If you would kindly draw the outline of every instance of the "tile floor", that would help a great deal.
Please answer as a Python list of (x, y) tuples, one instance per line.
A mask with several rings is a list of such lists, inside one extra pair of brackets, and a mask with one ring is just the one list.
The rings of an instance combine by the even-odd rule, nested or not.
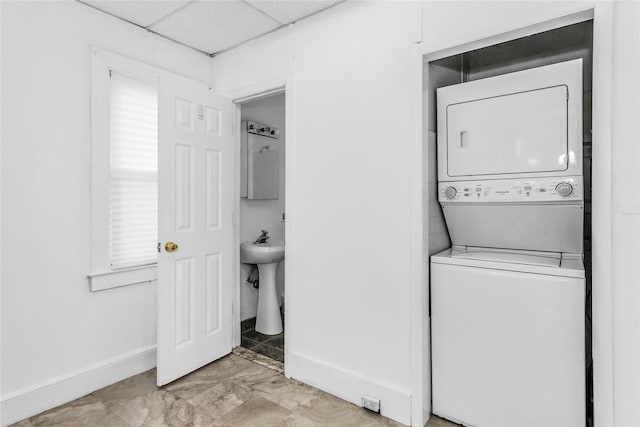
[[(155, 386), (155, 369), (132, 377), (14, 425), (16, 427), (55, 426), (225, 426), (233, 427), (267, 426), (311, 427), (326, 426), (354, 427), (367, 426), (403, 426), (398, 423), (373, 413), (309, 386), (286, 378), (276, 371), (242, 358), (235, 354), (231, 354), (161, 388)], [(456, 425), (432, 416), (427, 427), (455, 427)]]
[(255, 317), (241, 322), (241, 346), (257, 353), (278, 361), (284, 363), (284, 332), (273, 336), (261, 334), (255, 330)]

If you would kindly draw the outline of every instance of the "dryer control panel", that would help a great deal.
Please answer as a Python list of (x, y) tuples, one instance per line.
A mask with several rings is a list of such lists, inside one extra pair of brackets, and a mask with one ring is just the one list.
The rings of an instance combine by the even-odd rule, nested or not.
[(536, 202), (583, 201), (583, 176), (574, 176), (572, 177), (552, 177), (533, 179), (513, 179), (442, 182), (438, 183), (439, 203), (464, 203), (521, 202)]

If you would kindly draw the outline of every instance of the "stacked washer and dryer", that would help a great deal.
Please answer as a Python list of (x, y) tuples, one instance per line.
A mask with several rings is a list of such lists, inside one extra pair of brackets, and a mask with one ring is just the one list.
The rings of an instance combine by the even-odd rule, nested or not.
[(432, 394), (434, 414), (468, 426), (585, 426), (585, 275), (583, 263), (582, 59), (545, 66), (437, 89), (438, 123), (438, 194), (453, 247), (431, 257)]

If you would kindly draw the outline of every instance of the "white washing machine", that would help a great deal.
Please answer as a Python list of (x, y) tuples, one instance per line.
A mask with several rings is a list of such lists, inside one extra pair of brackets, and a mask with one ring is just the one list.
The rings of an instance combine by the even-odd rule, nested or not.
[(438, 89), (438, 193), (453, 248), (431, 257), (431, 329), (433, 414), (470, 426), (584, 426), (586, 418), (584, 328), (585, 275), (582, 261), (583, 243), (582, 113), (582, 60), (575, 60)]
[(431, 322), (433, 414), (469, 426), (585, 426), (584, 316), (584, 272), (581, 256), (558, 253), (462, 247), (454, 247), (431, 257)]

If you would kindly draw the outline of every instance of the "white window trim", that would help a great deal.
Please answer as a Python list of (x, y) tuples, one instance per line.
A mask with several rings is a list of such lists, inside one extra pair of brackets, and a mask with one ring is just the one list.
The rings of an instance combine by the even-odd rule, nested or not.
[(109, 210), (109, 152), (110, 130), (109, 122), (110, 82), (110, 72), (117, 72), (159, 85), (160, 77), (160, 69), (92, 46), (91, 56), (91, 141), (91, 264), (88, 276), (90, 291), (96, 291), (153, 281), (157, 279), (157, 265), (152, 265), (113, 270), (110, 265)]
[(111, 271), (103, 273), (96, 273), (88, 276), (92, 292), (99, 291), (124, 286), (149, 282), (157, 280), (157, 265), (147, 265), (149, 266), (136, 267)]

